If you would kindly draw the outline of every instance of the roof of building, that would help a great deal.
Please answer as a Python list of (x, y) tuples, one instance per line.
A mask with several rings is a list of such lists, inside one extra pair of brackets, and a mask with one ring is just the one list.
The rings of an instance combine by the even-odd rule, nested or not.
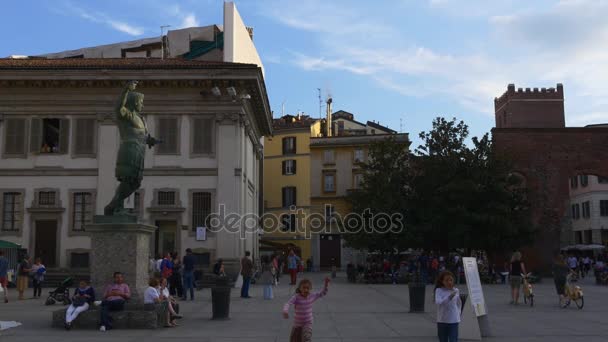
[(57, 59), (35, 58), (16, 59), (10, 58), (0, 58), (0, 70), (39, 70), (62, 69), (82, 70), (85, 69), (127, 69), (131, 70), (136, 69), (200, 69), (221, 68), (240, 69), (259, 68), (254, 64), (237, 63), (213, 61), (188, 60), (177, 58), (168, 58), (164, 59), (154, 58), (73, 58)]
[(377, 141), (388, 139), (394, 139), (396, 142), (409, 144), (409, 134), (405, 133), (398, 134), (386, 134), (364, 135), (341, 136), (323, 137), (312, 137), (310, 140), (310, 148), (325, 146), (340, 146), (363, 145), (367, 145)]
[(367, 123), (366, 125), (376, 129), (379, 129), (388, 132), (393, 133), (393, 134), (398, 132), (385, 126), (383, 126), (378, 123), (376, 123), (372, 121), (367, 121)]
[(282, 118), (273, 119), (273, 129), (277, 130), (284, 129), (291, 129), (306, 128), (310, 127), (310, 126), (319, 119), (314, 119), (307, 115), (293, 116), (295, 115), (284, 115)]

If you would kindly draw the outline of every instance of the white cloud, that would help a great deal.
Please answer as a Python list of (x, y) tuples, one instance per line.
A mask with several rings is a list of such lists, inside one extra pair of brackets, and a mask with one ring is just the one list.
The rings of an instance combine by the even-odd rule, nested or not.
[(167, 13), (172, 16), (181, 21), (180, 22), (177, 27), (179, 29), (183, 28), (194, 27), (200, 26), (200, 24), (196, 17), (196, 16), (193, 12), (183, 11), (179, 5), (174, 5), (167, 8)]
[(144, 32), (142, 28), (136, 27), (126, 23), (118, 21), (112, 20), (108, 20), (107, 23), (108, 24), (113, 28), (117, 30), (128, 34), (134, 36), (138, 36), (143, 34)]
[(199, 26), (199, 23), (196, 18), (194, 14), (190, 13), (190, 14), (185, 15), (182, 20), (182, 22), (180, 26), (183, 28), (191, 27), (195, 27)]
[(70, 4), (69, 7), (71, 12), (75, 12), (78, 16), (91, 22), (97, 23), (104, 24), (118, 31), (134, 36), (139, 36), (143, 34), (144, 30), (140, 27), (129, 24), (128, 23), (111, 18), (107, 15), (105, 13), (97, 12), (94, 13)]
[[(509, 2), (502, 3), (473, 1), (479, 6), (469, 15), (483, 15), (479, 30), (489, 30), (488, 35), (481, 34), (468, 37), (478, 48), (473, 51), (457, 47), (432, 48), (421, 41), (407, 38), (410, 32), (395, 35), (387, 20), (352, 6), (342, 8), (332, 3), (313, 1), (297, 11), (281, 2), (271, 6), (270, 17), (290, 27), (312, 32), (322, 47), (319, 53), (305, 53), (291, 51), (294, 65), (308, 71), (338, 70), (365, 77), (388, 90), (408, 96), (445, 98), (475, 112), (493, 116), (493, 98), (505, 92), (508, 82), (524, 87), (554, 87), (557, 82), (564, 83), (566, 95), (566, 113), (569, 124), (582, 125), (589, 122), (608, 121), (604, 109), (608, 104), (608, 49), (608, 22), (605, 18), (608, 11), (608, 1), (574, 0), (563, 0), (552, 5), (530, 8), (529, 3)], [(463, 11), (461, 4), (441, 0), (435, 5), (442, 4), (438, 17)], [(474, 20), (458, 15), (453, 20)]]

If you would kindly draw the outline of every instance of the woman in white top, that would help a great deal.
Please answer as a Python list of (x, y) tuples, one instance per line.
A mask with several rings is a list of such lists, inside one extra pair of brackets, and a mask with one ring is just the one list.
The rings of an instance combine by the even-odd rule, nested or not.
[(172, 322), (170, 318), (170, 314), (166, 299), (162, 293), (159, 288), (159, 282), (157, 278), (152, 278), (149, 282), (149, 287), (145, 290), (144, 295), (144, 305), (146, 309), (151, 310), (157, 311), (158, 315), (163, 318), (165, 327), (175, 327), (176, 325)]
[[(175, 299), (175, 298), (171, 296), (168, 286), (168, 280), (163, 277), (160, 282), (161, 293), (164, 299), (163, 300), (167, 302), (168, 308), (172, 318), (181, 320), (182, 316), (178, 314), (179, 310), (179, 305)], [(177, 325), (173, 320), (173, 324)]]
[(435, 302), (437, 306), (437, 325), (439, 341), (442, 342), (458, 342), (458, 327), (460, 320), (462, 305), (458, 289), (454, 287), (454, 275), (448, 271), (444, 271), (438, 277), (435, 289)]

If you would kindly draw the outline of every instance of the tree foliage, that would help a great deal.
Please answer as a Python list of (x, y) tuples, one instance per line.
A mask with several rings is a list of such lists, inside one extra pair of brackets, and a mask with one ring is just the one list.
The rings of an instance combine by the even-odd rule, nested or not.
[(374, 250), (404, 249), (410, 247), (447, 251), (455, 248), (482, 249), (499, 252), (509, 250), (531, 241), (533, 234), (526, 197), (526, 191), (520, 177), (511, 173), (510, 162), (493, 154), (492, 142), (487, 133), (481, 138), (473, 137), (470, 145), (466, 144), (469, 133), (467, 125), (461, 121), (435, 118), (432, 130), (419, 134), (423, 143), (411, 154), (391, 138), (375, 144), (370, 149), (370, 160), (365, 166), (364, 187), (350, 196), (354, 213), (368, 208), (375, 212), (400, 213), (405, 216), (406, 229), (400, 233), (388, 234), (377, 234), (366, 231), (346, 235), (347, 242), (353, 247)]

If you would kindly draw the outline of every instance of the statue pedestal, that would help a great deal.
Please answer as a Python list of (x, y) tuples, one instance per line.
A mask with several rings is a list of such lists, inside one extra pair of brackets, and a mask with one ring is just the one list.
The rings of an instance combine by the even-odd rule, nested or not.
[(106, 216), (99, 215), (94, 217), (93, 224), (87, 225), (85, 229), (91, 236), (91, 258), (90, 262), (91, 284), (95, 290), (97, 298), (101, 299), (106, 285), (113, 282), (113, 272), (122, 272), (124, 276), (124, 281), (130, 287), (131, 295), (130, 303), (138, 304), (143, 303), (143, 293), (148, 286), (149, 276), (150, 240), (157, 227), (140, 223), (135, 216), (128, 215)]

